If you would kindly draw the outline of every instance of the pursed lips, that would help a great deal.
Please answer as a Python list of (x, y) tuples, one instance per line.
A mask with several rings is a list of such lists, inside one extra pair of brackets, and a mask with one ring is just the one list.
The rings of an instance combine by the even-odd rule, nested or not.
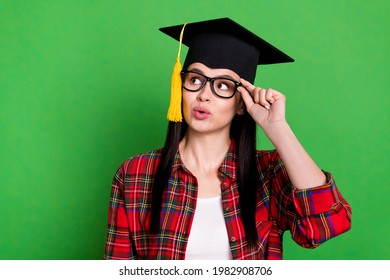
[(193, 108), (193, 115), (197, 118), (202, 119), (206, 118), (210, 115), (211, 115), (210, 111), (205, 108), (200, 106), (197, 106)]
[(204, 114), (211, 114), (209, 113), (211, 112), (206, 109), (202, 107), (198, 106), (194, 107), (193, 111), (196, 112), (198, 112)]

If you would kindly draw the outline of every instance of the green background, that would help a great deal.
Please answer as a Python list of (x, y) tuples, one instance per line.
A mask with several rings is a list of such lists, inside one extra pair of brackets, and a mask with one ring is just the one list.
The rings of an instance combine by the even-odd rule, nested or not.
[[(158, 31), (158, 27), (228, 16), (283, 50), (295, 59), (295, 63), (259, 67), (256, 85), (278, 89), (287, 96), (287, 118), (299, 139), (320, 167), (333, 173), (342, 193), (353, 208), (352, 230), (312, 250), (304, 249), (292, 242), (289, 233), (285, 234), (284, 255), (286, 259), (389, 259), (389, 117), (389, 1), (146, 1), (75, 1), (19, 1), (0, 1), (0, 259), (101, 259), (104, 247), (108, 202), (111, 180), (118, 166), (130, 156), (162, 146), (165, 135), (171, 71), (175, 60), (178, 44)], [(273, 148), (260, 131), (258, 148)]]

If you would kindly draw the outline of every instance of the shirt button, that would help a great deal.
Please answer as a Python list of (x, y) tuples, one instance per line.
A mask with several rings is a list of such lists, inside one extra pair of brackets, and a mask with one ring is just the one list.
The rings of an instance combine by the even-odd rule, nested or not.
[(231, 242), (235, 242), (236, 240), (236, 238), (235, 237), (231, 237), (230, 241), (231, 239)]
[(226, 207), (225, 210), (226, 212), (230, 212), (231, 208), (230, 210), (230, 207)]

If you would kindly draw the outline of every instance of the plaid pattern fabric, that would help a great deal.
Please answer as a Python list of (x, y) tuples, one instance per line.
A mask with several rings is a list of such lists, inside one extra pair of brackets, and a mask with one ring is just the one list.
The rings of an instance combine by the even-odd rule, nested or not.
[[(351, 222), (351, 208), (340, 194), (330, 173), (325, 172), (328, 184), (305, 190), (300, 190), (292, 186), (282, 162), (276, 151), (257, 151), (257, 158), (259, 174), (256, 217), (258, 240), (256, 244), (251, 244), (246, 241), (244, 229), (240, 215), (238, 188), (236, 178), (238, 164), (234, 141), (232, 141), (230, 148), (219, 170), (224, 216), (233, 259), (282, 259), (282, 236), (285, 231), (291, 231), (292, 237), (300, 246), (308, 248), (316, 247), (327, 240), (348, 230)], [(172, 171), (168, 186), (163, 197), (160, 232), (156, 235), (148, 234), (151, 204), (151, 192), (153, 177), (160, 159), (161, 150), (155, 150), (150, 152), (130, 158), (121, 165), (113, 179), (108, 214), (108, 230), (104, 255), (104, 259), (185, 259), (186, 246), (197, 201), (197, 190), (196, 179), (183, 164), (177, 151), (173, 162)]]

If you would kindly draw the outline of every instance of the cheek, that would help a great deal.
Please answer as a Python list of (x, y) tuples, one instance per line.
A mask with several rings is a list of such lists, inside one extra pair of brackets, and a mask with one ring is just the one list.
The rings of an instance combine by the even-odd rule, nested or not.
[(183, 91), (182, 100), (182, 109), (184, 117), (186, 117), (188, 114), (190, 110), (190, 106), (191, 102), (189, 94), (185, 94), (187, 93)]
[(229, 103), (222, 103), (220, 107), (219, 105), (220, 111), (222, 114), (230, 119), (234, 119), (233, 118), (236, 114), (238, 111), (239, 107), (239, 103), (237, 102), (233, 99), (231, 99)]
[(241, 96), (237, 96), (237, 95), (231, 99), (228, 108), (229, 106), (229, 109), (232, 113), (234, 116), (242, 107), (242, 101)]

